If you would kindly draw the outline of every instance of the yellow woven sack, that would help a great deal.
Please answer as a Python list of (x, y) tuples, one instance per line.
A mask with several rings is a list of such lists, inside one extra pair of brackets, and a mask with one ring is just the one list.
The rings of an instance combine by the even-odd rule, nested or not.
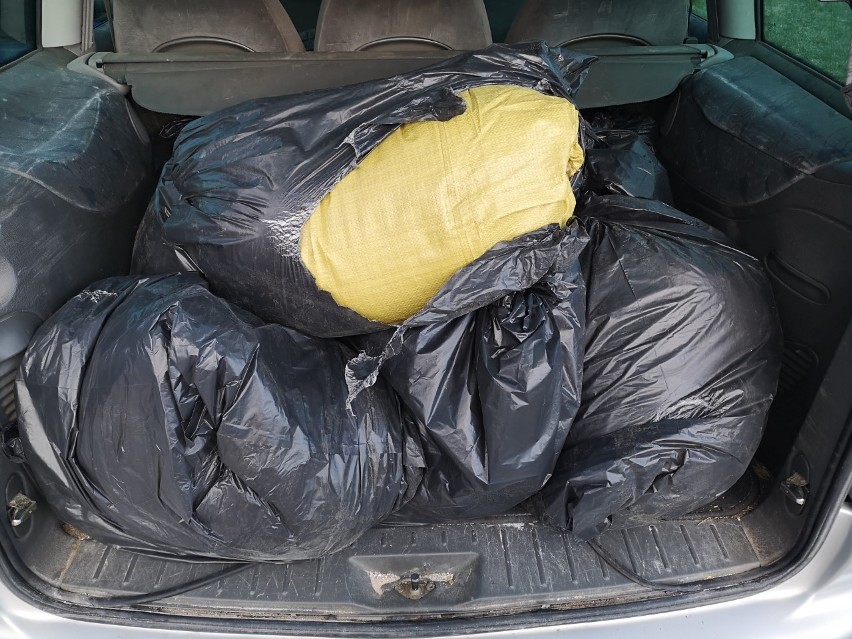
[(338, 304), (353, 309), (365, 318), (397, 325), (419, 311), (459, 269), (480, 257), (497, 243), (507, 241), (552, 223), (566, 224), (576, 206), (569, 179), (584, 162), (578, 139), (579, 114), (567, 100), (511, 85), (476, 87), (460, 94), (467, 106), (465, 113), (445, 122), (419, 122), (403, 125), (386, 138), (324, 197), (302, 228), (300, 256), (320, 288), (330, 293)]

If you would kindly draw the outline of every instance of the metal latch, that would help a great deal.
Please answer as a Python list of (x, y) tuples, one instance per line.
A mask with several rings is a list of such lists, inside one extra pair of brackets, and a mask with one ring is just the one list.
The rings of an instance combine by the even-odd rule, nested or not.
[(32, 514), (37, 508), (37, 503), (26, 495), (22, 493), (18, 493), (7, 503), (7, 512), (10, 523), (12, 527), (17, 527), (24, 523)]
[(793, 501), (798, 506), (804, 506), (808, 496), (808, 480), (797, 471), (782, 482), (781, 489), (787, 497)]
[(411, 573), (410, 577), (403, 577), (392, 585), (396, 592), (410, 600), (418, 600), (435, 590), (436, 586), (435, 582), (425, 577), (423, 577), (418, 573)]

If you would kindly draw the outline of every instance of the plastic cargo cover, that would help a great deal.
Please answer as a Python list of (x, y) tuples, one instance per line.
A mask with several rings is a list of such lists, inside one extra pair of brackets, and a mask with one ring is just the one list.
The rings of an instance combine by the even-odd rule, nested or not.
[[(387, 325), (370, 319), (337, 302), (330, 292), (321, 289), (303, 258), (306, 254), (326, 285), (342, 296), (348, 287), (327, 274), (346, 276), (350, 260), (372, 269), (411, 254), (417, 260), (403, 269), (381, 268), (389, 283), (364, 294), (390, 297), (396, 306), (378, 313), (384, 321), (399, 320), (399, 308), (412, 313), (458, 267), (481, 255), (483, 248), (515, 238), (551, 222), (566, 223), (574, 201), (568, 180), (579, 159), (575, 108), (566, 99), (576, 91), (593, 58), (533, 43), (511, 46), (500, 45), (462, 55), (429, 68), (388, 79), (317, 92), (251, 101), (194, 121), (184, 129), (139, 231), (134, 256), (134, 270), (147, 274), (193, 269), (203, 273), (216, 293), (264, 318), (319, 336), (351, 335), (387, 329)], [(472, 178), (416, 182), (418, 172), (398, 175), (410, 188), (395, 189), (406, 203), (406, 189), (420, 221), (382, 209), (367, 187), (386, 188), (388, 170), (371, 171), (374, 176), (356, 189), (370, 206), (350, 211), (344, 198), (334, 205), (336, 185), (350, 189), (343, 181), (381, 143), (422, 129), (400, 129), (404, 124), (445, 122), (463, 115), (468, 107), (486, 118), (508, 118), (520, 129), (510, 146), (525, 159), (515, 172), (479, 170)], [(505, 166), (506, 135), (494, 136), (491, 158), (466, 158), (481, 146), (440, 139), (442, 127), (431, 127), (438, 133), (417, 137), (425, 149), (454, 149), (468, 165), (466, 173), (448, 169), (448, 176), (468, 175), (472, 165), (490, 161)], [(422, 229), (424, 223), (447, 227), (428, 248), (406, 239), (407, 227)], [(328, 192), (332, 194), (320, 213), (334, 216), (314, 229), (306, 245), (301, 231)], [(477, 90), (486, 87), (512, 88), (512, 108), (490, 108), (486, 102), (503, 99), (486, 91), (477, 99)], [(378, 241), (368, 247), (357, 240), (362, 229), (358, 217), (374, 219)], [(467, 237), (470, 244), (463, 252), (440, 237)], [(490, 209), (476, 209), (482, 192), (488, 192), (495, 201)], [(475, 210), (487, 215), (471, 229), (467, 227)], [(531, 181), (524, 173), (533, 168), (548, 179)], [(362, 297), (348, 301), (366, 312)], [(446, 251), (462, 263), (448, 265)], [(329, 237), (342, 246), (326, 246)], [(506, 223), (507, 212), (519, 212)], [(431, 285), (419, 291), (421, 279)], [(497, 178), (496, 188), (483, 188)], [(531, 98), (517, 99), (518, 90)], [(335, 233), (320, 233), (325, 228), (334, 228)]]
[(28, 464), (49, 503), (58, 509), (62, 519), (101, 540), (141, 550), (188, 556), (254, 561), (289, 561), (324, 556), (352, 543), (359, 535), (397, 509), (419, 482), (423, 459), (416, 436), (410, 437), (401, 418), (397, 399), (381, 380), (352, 399), (352, 413), (346, 410), (347, 388), (343, 367), (352, 354), (335, 340), (319, 340), (277, 325), (265, 325), (249, 314), (213, 296), (196, 274), (145, 278), (122, 277), (105, 280), (82, 291), (41, 327), (27, 351), (18, 379), (21, 435)]
[(782, 339), (769, 283), (758, 261), (734, 248), (723, 234), (684, 214), (654, 201), (620, 196), (598, 197), (582, 210), (580, 220), (591, 238), (581, 260), (587, 287), (586, 335), (581, 406), (551, 480), (530, 503), (551, 524), (570, 529), (581, 538), (591, 538), (605, 529), (679, 516), (707, 504), (726, 490), (744, 473), (759, 442), (779, 376)]
[[(496, 254), (461, 271), (428, 308), (393, 334), (374, 334), (360, 340), (369, 347), (383, 349), (383, 354), (370, 370), (380, 370), (418, 426), (427, 462), (423, 480), (413, 499), (399, 513), (396, 519), (424, 522), (475, 518), (502, 514), (537, 492), (550, 476), (579, 405), (584, 327), (585, 290), (577, 259), (587, 240), (585, 232), (573, 223), (563, 231), (555, 229), (519, 239), (493, 251), (506, 259), (501, 272)], [(488, 305), (466, 313), (473, 291), (494, 298)], [(519, 251), (520, 245), (538, 238), (534, 250)]]

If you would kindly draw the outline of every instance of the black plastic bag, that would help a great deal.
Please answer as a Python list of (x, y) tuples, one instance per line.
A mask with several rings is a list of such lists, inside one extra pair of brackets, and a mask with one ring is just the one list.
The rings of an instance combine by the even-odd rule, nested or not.
[(352, 413), (346, 407), (345, 363), (353, 353), (334, 340), (319, 340), (280, 326), (266, 324), (212, 295), (198, 275), (184, 274), (143, 279), (125, 277), (103, 280), (74, 297), (38, 331), (26, 354), (17, 382), (21, 434), (27, 461), (42, 492), (63, 519), (96, 538), (135, 549), (176, 555), (252, 561), (290, 561), (324, 556), (352, 543), (365, 531), (401, 506), (419, 482), (423, 458), (415, 432), (409, 435), (395, 396), (381, 381), (352, 400)]
[(336, 303), (330, 293), (320, 290), (300, 258), (301, 227), (323, 197), (375, 147), (402, 124), (415, 121), (448, 120), (464, 111), (460, 91), (486, 85), (509, 84), (567, 98), (576, 91), (594, 58), (548, 47), (540, 42), (508, 46), (500, 44), (478, 52), (467, 53), (425, 69), (387, 79), (310, 93), (250, 101), (188, 123), (176, 143), (174, 158), (165, 166), (158, 189), (140, 228), (134, 252), (134, 271), (147, 274), (199, 270), (209, 282), (213, 292), (269, 321), (284, 324), (315, 336), (332, 337), (386, 330), (386, 325), (371, 321)]
[(581, 182), (578, 186), (581, 192), (598, 195), (617, 194), (656, 200), (669, 204), (674, 203), (667, 172), (650, 147), (637, 133), (625, 130), (604, 130), (588, 134), (588, 144)]
[[(535, 494), (550, 476), (579, 405), (584, 324), (585, 290), (577, 259), (588, 238), (574, 222), (564, 231), (555, 230), (542, 237), (533, 261), (515, 259), (521, 239), (504, 247), (505, 269), (498, 278), (483, 278), (476, 263), (461, 271), (421, 314), (413, 318), (392, 335), (385, 333), (363, 337), (359, 342), (369, 350), (384, 349), (383, 355), (366, 368), (373, 375), (377, 369), (400, 396), (401, 402), (418, 425), (427, 467), (416, 495), (393, 519), (423, 522), (465, 519), (502, 514)], [(480, 264), (494, 272), (493, 264), (499, 261), (493, 257)], [(486, 295), (495, 299), (479, 309)], [(475, 289), (480, 302), (468, 296)]]
[(530, 504), (548, 522), (588, 539), (606, 529), (679, 516), (709, 503), (735, 483), (748, 466), (760, 440), (779, 375), (782, 346), (780, 329), (769, 283), (758, 261), (734, 248), (724, 235), (691, 217), (654, 201), (618, 196), (595, 198), (582, 212), (579, 219), (591, 238), (581, 260), (587, 288), (586, 336), (581, 406), (551, 480)]

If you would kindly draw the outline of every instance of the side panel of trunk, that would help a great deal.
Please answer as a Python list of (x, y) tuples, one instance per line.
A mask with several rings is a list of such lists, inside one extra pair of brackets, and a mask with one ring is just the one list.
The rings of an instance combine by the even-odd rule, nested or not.
[(14, 422), (13, 382), (19, 358), (36, 326), (68, 299), (94, 280), (128, 271), (134, 232), (150, 195), (153, 180), (150, 148), (145, 131), (138, 125), (125, 96), (106, 81), (72, 72), (66, 66), (73, 56), (64, 50), (41, 50), (0, 71), (0, 275), (0, 425)]
[(743, 56), (706, 70), (686, 83), (664, 122), (659, 150), (668, 167), (678, 207), (715, 225), (736, 240), (743, 249), (762, 260), (769, 274), (780, 313), (785, 339), (784, 359), (779, 388), (758, 458), (776, 471), (781, 469), (852, 315), (852, 289), (849, 285), (849, 256), (852, 252), (852, 122), (786, 77), (751, 56)]

